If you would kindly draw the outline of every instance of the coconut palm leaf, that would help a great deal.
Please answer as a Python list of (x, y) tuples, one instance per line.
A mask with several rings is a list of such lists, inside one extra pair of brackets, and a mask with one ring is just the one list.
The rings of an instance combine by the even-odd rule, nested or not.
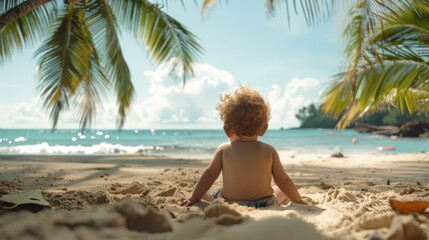
[(335, 81), (330, 87), (326, 94), (322, 108), (329, 111), (335, 117), (341, 117), (338, 127), (342, 128), (346, 127), (349, 123), (363, 116), (367, 113), (376, 111), (381, 107), (394, 107), (398, 108), (402, 111), (407, 111), (411, 114), (428, 105), (429, 85), (428, 81), (429, 77), (429, 65), (410, 61), (394, 61), (381, 64), (376, 64), (369, 68), (364, 69), (358, 72), (356, 76), (355, 87), (357, 90), (354, 100), (347, 96), (350, 92), (351, 87), (350, 82), (343, 79)]
[(0, 14), (2, 14), (7, 11), (17, 6), (26, 0), (5, 0), (0, 2)]
[(193, 68), (192, 63), (202, 51), (202, 48), (196, 39), (196, 37), (181, 24), (161, 10), (159, 5), (151, 3), (145, 0), (127, 0), (119, 1), (109, 0), (108, 2), (122, 27), (134, 35), (137, 40), (143, 42), (149, 51), (152, 58), (157, 62), (165, 62), (174, 58), (175, 59), (171, 69), (172, 76), (177, 74), (176, 70), (180, 70), (179, 74), (183, 74), (183, 82), (185, 83), (187, 77), (193, 74)]
[(415, 61), (426, 61), (429, 56), (429, 4), (426, 2), (417, 1), (412, 3), (404, 4), (403, 7), (397, 15), (391, 17), (386, 20), (386, 27), (372, 38), (371, 42), (378, 45), (380, 55), (385, 59), (391, 60), (396, 59), (405, 59)]
[[(383, 67), (384, 56), (385, 52), (379, 50), (382, 45), (378, 41), (374, 41), (373, 37), (376, 32), (384, 32), (384, 28), (383, 21), (386, 15), (395, 16), (399, 13), (400, 6), (396, 4), (391, 4), (378, 0), (361, 0), (351, 8), (350, 13), (351, 18), (349, 23), (345, 29), (344, 34), (347, 44), (345, 51), (347, 70), (341, 75), (341, 80), (337, 79), (337, 83), (332, 85), (325, 97), (322, 109), (331, 116), (336, 117), (343, 116), (338, 126), (345, 127), (350, 121), (363, 114), (370, 109), (362, 100), (358, 100), (358, 95), (363, 93), (362, 86), (372, 85), (367, 82), (373, 80), (362, 81), (365, 74), (371, 71), (367, 69), (372, 69), (371, 76), (376, 76), (381, 80), (385, 70)], [(345, 99), (347, 93), (342, 90), (347, 90), (349, 99)], [(409, 52), (410, 56), (416, 56), (414, 52)], [(362, 84), (355, 82), (358, 81), (358, 74)], [(403, 48), (403, 54), (407, 53), (406, 48)], [(333, 87), (338, 87), (338, 89), (333, 89)], [(374, 84), (380, 84), (375, 81)]]
[(359, 65), (363, 61), (372, 64), (368, 55), (369, 51), (364, 47), (368, 40), (368, 36), (374, 28), (369, 26), (375, 22), (371, 18), (372, 13), (369, 1), (359, 1), (350, 11), (350, 15), (351, 17), (349, 23), (345, 29), (344, 35), (347, 39), (346, 54), (348, 69), (343, 74), (339, 75), (342, 80), (333, 80), (338, 82), (334, 84), (328, 91), (323, 104), (322, 110), (328, 114), (336, 118), (343, 114), (346, 116), (353, 114), (350, 112), (356, 112), (356, 106), (353, 106), (355, 95), (357, 91), (357, 87), (355, 83)]
[[(357, 0), (340, 0), (342, 1), (334, 0), (265, 0), (265, 7), (267, 14), (273, 16), (279, 7), (280, 8), (284, 3), (287, 16), (288, 20), (288, 24), (290, 24), (290, 16), (292, 12), (298, 15), (302, 13), (306, 21), (308, 27), (315, 27), (318, 23), (323, 22), (328, 19), (335, 14), (336, 10), (342, 7), (349, 6)], [(221, 1), (211, 0), (204, 0), (202, 4), (202, 12), (204, 13), (207, 9), (211, 7), (216, 3)]]
[(83, 80), (77, 94), (75, 94), (77, 102), (78, 107), (78, 114), (80, 121), (80, 125), (82, 129), (90, 128), (92, 122), (96, 115), (96, 111), (102, 104), (102, 98), (105, 93), (107, 93), (110, 85), (108, 78), (104, 74), (105, 71), (102, 65), (95, 47), (94, 45), (94, 51), (89, 63), (89, 71), (87, 75)]
[[(0, 30), (0, 65), (9, 60), (15, 52), (21, 50), (25, 47), (31, 46), (45, 35), (46, 29), (48, 29), (50, 23), (55, 16), (57, 11), (57, 3), (53, 1), (45, 4), (25, 14), (11, 22), (8, 23), (4, 28)], [(1, 6), (2, 12), (10, 9), (21, 3), (23, 1), (5, 1)]]
[(112, 80), (116, 94), (116, 98), (118, 106), (118, 110), (117, 127), (121, 129), (125, 121), (127, 111), (131, 104), (134, 93), (134, 88), (131, 79), (131, 74), (128, 66), (123, 56), (119, 40), (117, 35), (118, 29), (115, 17), (110, 7), (105, 0), (91, 0), (87, 11), (87, 16), (91, 32), (92, 32), (95, 38), (94, 40), (97, 44), (96, 47), (101, 54), (108, 78)]
[(83, 9), (75, 5), (68, 5), (65, 12), (60, 14), (57, 19), (57, 26), (53, 30), (53, 35), (40, 47), (36, 53), (38, 60), (38, 77), (40, 81), (40, 87), (45, 107), (51, 110), (50, 117), (53, 123), (53, 127), (56, 128), (60, 113), (69, 108), (69, 100), (76, 92), (79, 88), (82, 81), (87, 78), (90, 73), (90, 65), (94, 52), (93, 46), (90, 43), (84, 16)]
[[(88, 49), (92, 49), (89, 61), (88, 73), (84, 78), (78, 90), (77, 94), (75, 94), (76, 99), (76, 103), (78, 106), (78, 114), (80, 121), (80, 125), (82, 129), (88, 128), (91, 126), (92, 122), (96, 115), (96, 110), (101, 106), (102, 98), (109, 92), (110, 82), (105, 74), (106, 71), (104, 66), (106, 66), (100, 58), (99, 50), (101, 43), (105, 42), (107, 38), (94, 39), (94, 34), (98, 37), (104, 35), (99, 31), (94, 31), (102, 25), (97, 17), (101, 11), (97, 8), (101, 6), (94, 2), (86, 1), (86, 7), (82, 6), (85, 13), (85, 20), (82, 24), (82, 33), (87, 37), (83, 39), (86, 40), (88, 45)], [(105, 30), (109, 26), (103, 26)], [(130, 78), (126, 79), (131, 82)], [(111, 65), (107, 65), (108, 69)], [(132, 93), (130, 93), (130, 97), (132, 97)], [(129, 68), (126, 66), (119, 66), (124, 67)]]
[(292, 10), (297, 16), (301, 11), (305, 19), (308, 27), (316, 26), (319, 22), (323, 22), (331, 17), (339, 7), (350, 4), (352, 1), (320, 0), (266, 0), (265, 4), (267, 13), (270, 15), (274, 15), (277, 8), (284, 4), (288, 18), (288, 22), (290, 25), (290, 15)]

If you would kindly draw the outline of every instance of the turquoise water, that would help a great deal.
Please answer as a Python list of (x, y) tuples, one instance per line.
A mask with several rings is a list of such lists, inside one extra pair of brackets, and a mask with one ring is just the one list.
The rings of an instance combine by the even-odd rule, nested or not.
[[(112, 154), (139, 153), (148, 155), (191, 156), (211, 156), (218, 145), (228, 140), (222, 130), (186, 130), (182, 129), (172, 130), (124, 130), (120, 132), (115, 130), (91, 130), (82, 132), (78, 130), (57, 130), (53, 131), (44, 129), (0, 129), (0, 154)], [(346, 154), (373, 153), (377, 154), (396, 153), (413, 153), (429, 151), (429, 139), (409, 138), (400, 138), (393, 140), (389, 138), (359, 133), (353, 130), (338, 131), (325, 129), (292, 129), (288, 130), (269, 130), (260, 140), (269, 143), (278, 149), (280, 153), (293, 155), (298, 154), (330, 154), (336, 151), (340, 151)], [(397, 150), (391, 151), (380, 151), (376, 149), (381, 146), (393, 146)], [(358, 143), (352, 143), (353, 138), (357, 139)]]

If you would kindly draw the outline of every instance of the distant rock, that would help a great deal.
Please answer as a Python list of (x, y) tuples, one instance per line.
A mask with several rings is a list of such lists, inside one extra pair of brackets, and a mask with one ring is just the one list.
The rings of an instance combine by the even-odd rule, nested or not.
[(399, 127), (393, 126), (378, 126), (369, 124), (357, 123), (353, 129), (361, 133), (371, 133), (375, 135), (378, 135), (394, 137), (393, 141), (396, 136), (409, 137), (420, 137), (424, 138), (429, 137), (429, 123), (424, 123), (417, 121), (409, 121)]
[(425, 134), (429, 134), (429, 124), (427, 123), (423, 123), (419, 121), (409, 121), (401, 126), (399, 130), (401, 136), (406, 137), (418, 137), (423, 134), (423, 136), (428, 136)]
[(420, 138), (429, 138), (429, 131), (426, 132), (419, 135)]
[(399, 128), (395, 126), (380, 126), (368, 124), (357, 123), (354, 129), (359, 132), (362, 133), (372, 133), (376, 135), (393, 136), (395, 136), (399, 134), (400, 132)]
[(399, 134), (400, 133), (400, 129), (398, 127), (394, 126), (379, 126), (376, 131), (371, 132), (376, 135), (391, 136), (395, 136)]
[(357, 123), (356, 122), (356, 126), (355, 124), (354, 130), (359, 132), (362, 133), (371, 133), (377, 129), (378, 127), (379, 126), (369, 124)]

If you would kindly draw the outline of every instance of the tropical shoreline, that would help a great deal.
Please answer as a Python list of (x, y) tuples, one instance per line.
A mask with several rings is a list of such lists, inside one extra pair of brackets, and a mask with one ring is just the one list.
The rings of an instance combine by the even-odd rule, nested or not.
[[(78, 221), (78, 215), (91, 218), (91, 211), (112, 211), (119, 204), (123, 204), (146, 209), (147, 205), (153, 205), (162, 218), (171, 225), (172, 230), (158, 235), (146, 231), (138, 232), (127, 229), (116, 232), (123, 239), (133, 239), (137, 236), (152, 239), (182, 239), (181, 236), (196, 238), (209, 237), (213, 228), (223, 232), (218, 237), (234, 238), (235, 231), (253, 232), (249, 227), (262, 230), (264, 225), (267, 230), (283, 232), (275, 226), (293, 226), (295, 236), (305, 238), (305, 234), (312, 233), (311, 238), (316, 239), (330, 238), (339, 239), (366, 239), (370, 236), (386, 236), (393, 231), (399, 231), (393, 221), (404, 221), (402, 216), (395, 213), (389, 208), (388, 198), (411, 199), (429, 199), (429, 153), (378, 155), (353, 155), (342, 158), (335, 158), (325, 155), (307, 155), (284, 159), (284, 167), (310, 205), (302, 206), (292, 203), (276, 207), (270, 207), (260, 210), (221, 203), (219, 208), (231, 212), (238, 212), (238, 216), (228, 220), (234, 222), (230, 227), (218, 223), (222, 217), (214, 218), (204, 217), (204, 209), (210, 205), (204, 202), (189, 208), (180, 207), (175, 203), (182, 197), (190, 193), (201, 172), (210, 163), (208, 158), (174, 158), (143, 156), (134, 154), (102, 156), (84, 155), (0, 155), (0, 194), (16, 193), (40, 189), (48, 202), (58, 210), (48, 210), (35, 215), (28, 213), (30, 217), (20, 217), (19, 213), (2, 214), (3, 223), (14, 218), (14, 223), (8, 223), (7, 227), (0, 227), (0, 233), (15, 239), (28, 233), (35, 223), (30, 223), (26, 219), (35, 219), (42, 218), (54, 225), (58, 217), (71, 216), (68, 221)], [(94, 239), (105, 239), (104, 231), (112, 227), (103, 226), (97, 235), (85, 235)], [(429, 219), (417, 224), (419, 229), (429, 235)], [(80, 234), (74, 228), (66, 227), (55, 231), (65, 231), (76, 237)], [(98, 232), (91, 223), (82, 223), (82, 227), (90, 231)], [(375, 218), (385, 218), (377, 227), (373, 223)], [(140, 204), (123, 203), (124, 199), (130, 199)], [(9, 232), (10, 227), (22, 229), (14, 233)], [(219, 186), (222, 182), (220, 177), (215, 185)], [(269, 227), (265, 226), (267, 221), (272, 223)], [(34, 235), (32, 239), (43, 239)], [(279, 239), (273, 235), (272, 239)]]

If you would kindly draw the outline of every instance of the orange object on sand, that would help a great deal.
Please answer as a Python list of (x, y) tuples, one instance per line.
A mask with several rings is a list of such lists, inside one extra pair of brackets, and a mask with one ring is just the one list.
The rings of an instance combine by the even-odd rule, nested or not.
[(380, 151), (391, 151), (396, 150), (396, 148), (392, 146), (379, 146), (377, 149)]
[(426, 209), (429, 208), (429, 201), (409, 201), (405, 202), (397, 200), (391, 199), (389, 201), (390, 205), (394, 211), (395, 211), (402, 214), (421, 213), (425, 213)]

